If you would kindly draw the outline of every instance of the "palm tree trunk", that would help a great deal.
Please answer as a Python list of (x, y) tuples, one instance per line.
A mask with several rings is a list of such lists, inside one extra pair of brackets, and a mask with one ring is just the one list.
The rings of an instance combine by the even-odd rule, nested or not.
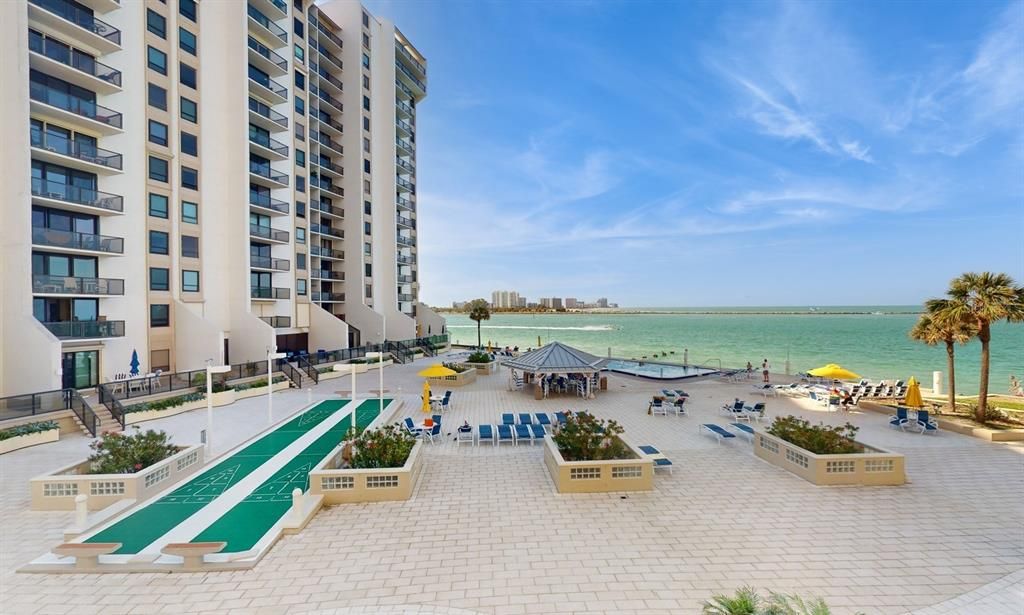
[(477, 321), (478, 331), (478, 347), (477, 345), (478, 351), (481, 347), (481, 321)]
[(956, 404), (955, 355), (954, 341), (950, 340), (946, 340), (947, 360), (947, 365), (949, 382), (948, 389), (950, 410), (955, 412)]
[(979, 328), (978, 337), (981, 343), (981, 357), (979, 391), (978, 405), (976, 413), (976, 421), (983, 423), (986, 414), (990, 366), (989, 345), (991, 336), (989, 323), (983, 322)]

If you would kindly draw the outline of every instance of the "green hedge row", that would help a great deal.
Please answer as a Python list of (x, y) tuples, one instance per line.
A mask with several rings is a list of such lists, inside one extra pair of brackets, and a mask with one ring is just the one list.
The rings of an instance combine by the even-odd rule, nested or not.
[(144, 402), (126, 406), (124, 410), (126, 414), (147, 411), (165, 410), (184, 405), (191, 402), (201, 400), (205, 398), (205, 393), (194, 392), (186, 394), (150, 402)]
[(47, 431), (58, 428), (58, 422), (51, 420), (25, 424), (5, 429), (0, 431), (0, 441), (20, 436)]

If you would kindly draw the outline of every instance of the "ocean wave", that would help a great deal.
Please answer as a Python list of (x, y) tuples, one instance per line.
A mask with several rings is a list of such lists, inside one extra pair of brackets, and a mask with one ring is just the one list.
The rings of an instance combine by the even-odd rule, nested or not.
[[(509, 325), (492, 325), (482, 324), (480, 329), (499, 329), (522, 330), (567, 331), (615, 331), (617, 327), (610, 325), (593, 325), (574, 327), (570, 326), (566, 327), (552, 326), (531, 326)], [(448, 325), (447, 329), (476, 329), (476, 324), (469, 325)]]

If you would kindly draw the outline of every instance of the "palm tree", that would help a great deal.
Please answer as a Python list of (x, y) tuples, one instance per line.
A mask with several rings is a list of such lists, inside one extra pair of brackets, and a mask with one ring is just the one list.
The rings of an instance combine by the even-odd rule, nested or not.
[(942, 320), (948, 322), (968, 322), (981, 343), (981, 358), (978, 405), (975, 419), (982, 423), (986, 414), (990, 364), (991, 324), (1004, 319), (1010, 322), (1024, 322), (1024, 287), (1018, 286), (1008, 274), (985, 272), (978, 273), (968, 272), (951, 281), (948, 293), (949, 299), (932, 300), (927, 303), (928, 311), (936, 314)]
[(481, 340), (481, 321), (485, 320), (489, 320), (491, 315), (488, 302), (483, 299), (476, 299), (469, 302), (467, 306), (469, 313), (469, 318), (476, 321), (478, 330), (478, 349), (482, 347)]
[(908, 335), (913, 339), (934, 347), (942, 342), (946, 346), (949, 387), (949, 407), (955, 411), (956, 388), (955, 371), (955, 355), (954, 344), (958, 343), (962, 345), (968, 342), (974, 336), (974, 331), (969, 323), (959, 321), (943, 320), (941, 311), (935, 313), (929, 312), (921, 315)]

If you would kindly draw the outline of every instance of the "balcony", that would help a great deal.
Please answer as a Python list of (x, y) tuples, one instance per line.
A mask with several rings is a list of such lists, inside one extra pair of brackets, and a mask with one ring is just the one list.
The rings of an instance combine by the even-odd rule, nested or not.
[(415, 155), (415, 146), (411, 141), (404, 139), (400, 137), (396, 137), (396, 144), (399, 149), (404, 151), (406, 155), (413, 156)]
[(275, 111), (268, 105), (250, 97), (249, 100), (249, 122), (271, 132), (280, 132), (288, 129), (289, 123), (287, 117)]
[(345, 281), (345, 273), (340, 271), (320, 270), (311, 270), (311, 277), (314, 279), (332, 281)]
[(249, 200), (250, 206), (266, 210), (272, 215), (286, 215), (290, 213), (290, 208), (288, 203), (279, 199), (274, 198), (254, 190), (250, 190)]
[(426, 76), (426, 69), (421, 62), (414, 57), (404, 46), (396, 42), (396, 55), (401, 58), (407, 61), (412, 67), (416, 71), (425, 78)]
[(46, 205), (54, 205), (72, 210), (95, 214), (105, 215), (123, 212), (123, 197), (87, 188), (36, 178), (32, 178), (31, 187), (34, 202)]
[[(328, 159), (323, 158), (312, 160), (312, 164), (319, 168), (320, 172), (332, 174), (337, 179), (342, 179), (344, 175), (344, 167), (334, 163)], [(343, 190), (340, 188), (334, 191), (335, 192), (343, 195)]]
[(250, 69), (248, 82), (249, 86), (249, 93), (271, 104), (280, 104), (287, 101), (287, 88), (283, 85), (268, 77), (263, 76)]
[(70, 321), (46, 322), (40, 323), (45, 327), (55, 336), (60, 339), (89, 339), (119, 337), (124, 337), (125, 321), (96, 320), (98, 321)]
[(344, 90), (343, 83), (337, 78), (333, 76), (325, 69), (315, 62), (311, 60), (309, 64), (312, 72), (316, 74), (323, 83), (329, 84), (338, 91), (335, 92), (340, 95)]
[(310, 208), (325, 214), (340, 218), (344, 218), (344, 211), (342, 208), (333, 206), (324, 202), (318, 200), (314, 200), (310, 202)]
[(410, 162), (403, 159), (399, 157), (396, 157), (396, 166), (400, 168), (402, 172), (411, 173), (409, 174), (415, 173), (415, 166)]
[(321, 246), (312, 245), (310, 248), (310, 255), (331, 259), (340, 260), (344, 260), (344, 251), (321, 247)]
[(339, 239), (344, 239), (344, 230), (334, 228), (328, 225), (324, 225), (315, 223), (310, 223), (310, 232), (328, 236)]
[(37, 227), (32, 227), (32, 244), (38, 246), (73, 251), (77, 251), (115, 255), (121, 255), (124, 251), (124, 238)]
[(94, 173), (111, 174), (122, 171), (122, 155), (97, 147), (91, 142), (72, 139), (48, 133), (34, 126), (30, 128), (31, 148), (33, 147), (32, 158)]
[(414, 90), (419, 92), (415, 94), (409, 94), (415, 99), (419, 99), (426, 95), (426, 84), (418, 78), (414, 73), (401, 62), (396, 60), (395, 66), (399, 71), (400, 77), (403, 77), (413, 86)]
[(334, 141), (326, 135), (315, 131), (311, 131), (310, 135), (313, 141), (319, 143), (320, 145), (328, 148), (333, 152), (339, 155), (343, 156), (343, 146), (338, 142)]
[(416, 264), (415, 256), (409, 255), (404, 255), (400, 253), (396, 255), (396, 262), (399, 264), (412, 266)]
[(124, 280), (117, 279), (55, 276), (51, 275), (33, 274), (32, 278), (33, 288), (33, 294), (42, 295), (76, 295), (99, 296), (115, 296), (124, 294)]
[(251, 287), (251, 299), (258, 301), (265, 301), (286, 300), (290, 298), (291, 294), (290, 288), (284, 287)]
[(289, 156), (289, 147), (285, 144), (272, 138), (265, 136), (261, 133), (254, 132), (250, 132), (249, 137), (250, 143), (254, 145), (256, 153), (263, 157), (278, 160), (286, 160)]
[(345, 302), (345, 293), (325, 292), (314, 291), (311, 294), (312, 301), (320, 303), (321, 302)]
[(250, 237), (278, 243), (288, 243), (290, 238), (290, 233), (285, 230), (274, 229), (268, 226), (254, 224), (250, 224)]
[(287, 316), (262, 316), (259, 318), (274, 328), (291, 328), (291, 317)]
[(289, 185), (289, 175), (274, 170), (269, 164), (264, 164), (256, 162), (250, 160), (249, 166), (250, 174), (250, 180), (257, 184), (270, 188), (287, 188)]
[(396, 98), (396, 107), (400, 113), (398, 115), (403, 115), (408, 118), (414, 117), (415, 113), (415, 109), (411, 105), (404, 101), (399, 98)]
[(273, 49), (280, 48), (288, 43), (288, 33), (271, 20), (263, 13), (251, 5), (247, 5), (247, 10), (249, 18), (250, 31), (258, 37), (264, 44)]
[(71, 124), (76, 127), (83, 126), (90, 131), (105, 135), (111, 135), (122, 131), (122, 114), (93, 102), (71, 97), (35, 81), (30, 81), (30, 100), (36, 104), (31, 105), (32, 116), (41, 116), (65, 124)]
[(396, 205), (399, 209), (403, 209), (411, 212), (415, 212), (415, 204), (409, 199), (400, 195), (396, 195)]
[(42, 37), (29, 34), (30, 68), (38, 70), (89, 90), (104, 94), (111, 94), (121, 91), (122, 76), (121, 72), (86, 55), (77, 53), (69, 54), (66, 48), (61, 45), (51, 46), (48, 54), (46, 42)]
[(417, 98), (415, 94), (409, 86), (408, 86), (397, 78), (396, 77), (395, 83), (397, 91), (401, 92), (411, 99), (415, 100)]
[(400, 118), (396, 118), (396, 127), (398, 131), (408, 137), (414, 136), (414, 129), (412, 125), (407, 121)]
[(415, 300), (415, 296), (411, 294), (398, 293), (397, 297), (398, 301), (407, 302), (411, 302)]
[(287, 16), (287, 4), (282, 0), (250, 0), (255, 8), (267, 15), (273, 15), (277, 18), (282, 18)]
[(396, 188), (400, 191), (404, 191), (412, 193), (415, 193), (415, 185), (411, 182), (399, 176), (396, 176)]
[(115, 52), (121, 50), (121, 31), (97, 18), (89, 11), (84, 10), (70, 3), (57, 0), (29, 0), (29, 22), (42, 25), (47, 30), (62, 34), (66, 38), (84, 43), (99, 55)]
[(334, 120), (333, 117), (325, 113), (321, 110), (316, 114), (311, 116), (312, 120), (316, 121), (322, 130), (332, 130), (335, 135), (340, 138), (344, 135), (344, 130), (343, 125), (339, 122)]
[(396, 217), (396, 221), (398, 226), (410, 229), (415, 229), (416, 225), (415, 220), (398, 214)]
[(337, 198), (344, 198), (343, 187), (336, 185), (329, 181), (323, 180), (316, 176), (310, 176), (310, 185), (314, 188), (327, 192)]
[(409, 237), (405, 237), (401, 235), (397, 235), (396, 238), (397, 243), (402, 246), (412, 247), (416, 246), (415, 240)]
[(286, 259), (281, 259), (250, 254), (250, 267), (254, 269), (275, 271), (282, 272), (290, 271), (290, 261)]
[(402, 284), (411, 284), (415, 282), (415, 277), (411, 275), (398, 274), (396, 278), (397, 283)]
[(338, 36), (328, 30), (323, 24), (316, 20), (315, 26), (321, 38), (326, 40), (336, 47), (336, 52), (341, 53), (343, 48), (343, 42)]
[(288, 74), (288, 65), (286, 59), (258, 41), (253, 36), (248, 36), (249, 59), (249, 63), (269, 74), (276, 76), (283, 76)]
[(326, 92), (314, 85), (309, 85), (310, 92), (319, 98), (323, 102), (332, 107), (332, 109), (339, 113), (343, 113), (343, 104), (338, 100), (333, 98)]

